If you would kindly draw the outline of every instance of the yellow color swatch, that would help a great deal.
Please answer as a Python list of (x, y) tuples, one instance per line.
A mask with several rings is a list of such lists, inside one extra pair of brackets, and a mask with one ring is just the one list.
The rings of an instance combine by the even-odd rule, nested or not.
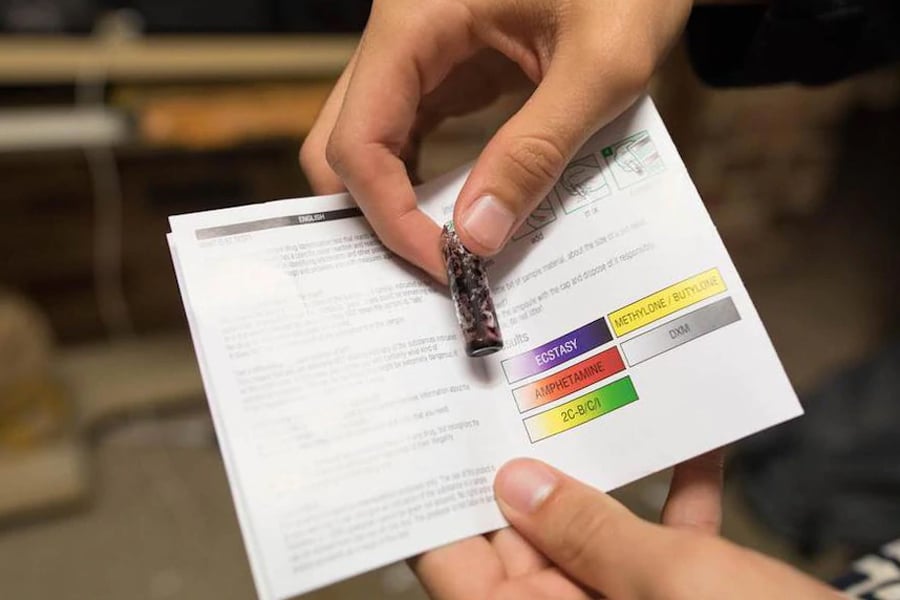
[(636, 330), (694, 304), (728, 290), (718, 269), (714, 268), (661, 290), (616, 311), (609, 315), (609, 322), (618, 337)]
[(630, 377), (625, 377), (617, 381), (583, 395), (563, 404), (523, 420), (530, 439), (532, 443), (539, 441), (591, 421), (637, 400), (638, 396)]

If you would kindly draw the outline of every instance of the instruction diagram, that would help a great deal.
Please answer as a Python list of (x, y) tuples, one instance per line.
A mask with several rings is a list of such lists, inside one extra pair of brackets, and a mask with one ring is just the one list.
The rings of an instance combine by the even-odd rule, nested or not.
[(651, 137), (647, 131), (641, 131), (615, 144), (604, 149), (602, 153), (619, 188), (623, 189), (647, 179), (664, 171), (665, 166), (659, 153)]
[(603, 173), (604, 167), (596, 154), (591, 154), (572, 161), (565, 169), (558, 183), (557, 188), (563, 209), (568, 215), (598, 200), (611, 195), (612, 191)]
[(609, 180), (610, 175), (615, 181), (618, 189), (622, 190), (664, 171), (665, 166), (655, 144), (647, 131), (640, 131), (602, 150), (602, 159), (600, 154), (590, 153), (577, 158), (568, 164), (551, 192), (532, 212), (512, 238), (516, 241), (529, 237), (559, 218), (553, 200), (554, 194), (564, 214), (572, 214), (614, 194), (614, 190)]
[(556, 213), (553, 207), (550, 196), (548, 196), (537, 206), (515, 234), (512, 239), (516, 241), (528, 236), (536, 232), (550, 223), (556, 220)]

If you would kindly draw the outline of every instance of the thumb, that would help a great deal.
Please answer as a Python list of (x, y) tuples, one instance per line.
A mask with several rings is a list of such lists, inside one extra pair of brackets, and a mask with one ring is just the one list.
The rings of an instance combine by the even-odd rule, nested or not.
[(552, 562), (576, 580), (610, 597), (637, 597), (651, 595), (659, 560), (664, 560), (665, 530), (641, 520), (609, 496), (585, 485), (540, 462), (529, 459), (518, 459), (508, 463), (498, 472), (495, 482), (495, 494), (504, 515), (515, 529)]
[(458, 198), (454, 213), (454, 222), (464, 246), (479, 255), (491, 255), (501, 250), (515, 231), (546, 196), (578, 149), (598, 130), (626, 109), (640, 95), (645, 82), (642, 76), (629, 74), (616, 83), (608, 72), (603, 82), (599, 80), (596, 64), (570, 53), (559, 50), (541, 83), (521, 109), (505, 123), (484, 148)]

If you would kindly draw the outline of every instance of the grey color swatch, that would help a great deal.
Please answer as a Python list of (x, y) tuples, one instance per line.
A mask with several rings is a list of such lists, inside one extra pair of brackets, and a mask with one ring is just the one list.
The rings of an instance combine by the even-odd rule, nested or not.
[(740, 316), (732, 299), (728, 297), (698, 309), (650, 330), (643, 334), (622, 343), (621, 348), (629, 366), (634, 366), (700, 337), (740, 320)]

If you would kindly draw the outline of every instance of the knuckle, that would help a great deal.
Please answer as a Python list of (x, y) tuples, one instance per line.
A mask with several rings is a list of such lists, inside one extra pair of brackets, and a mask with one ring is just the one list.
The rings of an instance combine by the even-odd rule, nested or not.
[(417, 251), (416, 245), (411, 241), (407, 231), (393, 223), (388, 222), (376, 228), (375, 232), (382, 245), (393, 254), (417, 265), (421, 264), (421, 253)]
[(710, 571), (723, 572), (730, 564), (739, 564), (742, 559), (734, 548), (712, 537), (690, 532), (679, 533), (673, 544), (674, 551), (667, 553), (669, 559), (660, 563), (656, 583), (660, 590), (675, 590), (689, 588), (704, 580)]
[(559, 177), (566, 162), (566, 155), (562, 149), (560, 144), (548, 136), (531, 134), (526, 136), (518, 136), (512, 140), (507, 150), (507, 157), (512, 173), (513, 181), (518, 182), (521, 187), (527, 191), (539, 190), (555, 181)]
[(697, 569), (697, 561), (704, 559), (705, 551), (701, 552), (692, 545), (682, 544), (678, 547), (678, 552), (672, 553), (667, 560), (658, 565), (657, 577), (654, 584), (663, 589), (674, 590), (681, 589), (687, 581), (692, 580)]
[(643, 51), (637, 51), (630, 54), (624, 68), (620, 71), (619, 78), (619, 84), (623, 92), (629, 95), (635, 96), (643, 92), (646, 88), (655, 72), (657, 65), (655, 56), (651, 52)]
[(557, 559), (560, 564), (572, 569), (587, 568), (591, 567), (591, 548), (600, 540), (611, 535), (617, 525), (611, 514), (606, 511), (598, 511), (595, 506), (588, 503), (582, 503), (570, 512), (557, 540)]
[(421, 8), (406, 13), (403, 23), (405, 30), (409, 32), (419, 32), (426, 31), (433, 28), (435, 23), (434, 19), (435, 15), (435, 9), (436, 5), (433, 3), (427, 3)]
[(376, 232), (380, 240), (385, 247), (395, 254), (405, 257), (412, 255), (412, 247), (407, 237), (397, 232), (392, 228), (381, 228)]
[(600, 57), (600, 63), (594, 66), (594, 72), (600, 75), (586, 75), (586, 79), (601, 92), (623, 97), (630, 96), (635, 97), (645, 90), (657, 68), (658, 54), (654, 40), (641, 35), (636, 36), (628, 29), (624, 29), (620, 26), (614, 27), (608, 39), (593, 35), (591, 40), (584, 40), (583, 44), (589, 47), (590, 55)]
[(347, 164), (353, 154), (349, 151), (350, 145), (349, 141), (341, 134), (337, 130), (330, 135), (325, 147), (325, 153), (326, 161), (336, 173), (342, 173), (346, 171)]
[(718, 513), (708, 515), (701, 515), (692, 517), (682, 524), (682, 527), (699, 532), (709, 532), (714, 533), (718, 532), (721, 526), (721, 515)]
[(434, 29), (436, 22), (435, 18), (446, 13), (446, 9), (457, 3), (446, 0), (441, 1), (421, 2), (415, 0), (403, 2), (396, 0), (373, 0), (370, 21), (374, 24), (376, 29), (386, 34), (394, 35), (400, 32), (413, 34), (421, 31)]
[(298, 155), (298, 160), (301, 167), (305, 170), (310, 168), (321, 155), (321, 145), (313, 137), (309, 136), (303, 141), (300, 147)]
[(371, 5), (371, 13), (374, 15), (378, 15), (383, 11), (389, 8), (396, 3), (396, 0), (372, 0)]

